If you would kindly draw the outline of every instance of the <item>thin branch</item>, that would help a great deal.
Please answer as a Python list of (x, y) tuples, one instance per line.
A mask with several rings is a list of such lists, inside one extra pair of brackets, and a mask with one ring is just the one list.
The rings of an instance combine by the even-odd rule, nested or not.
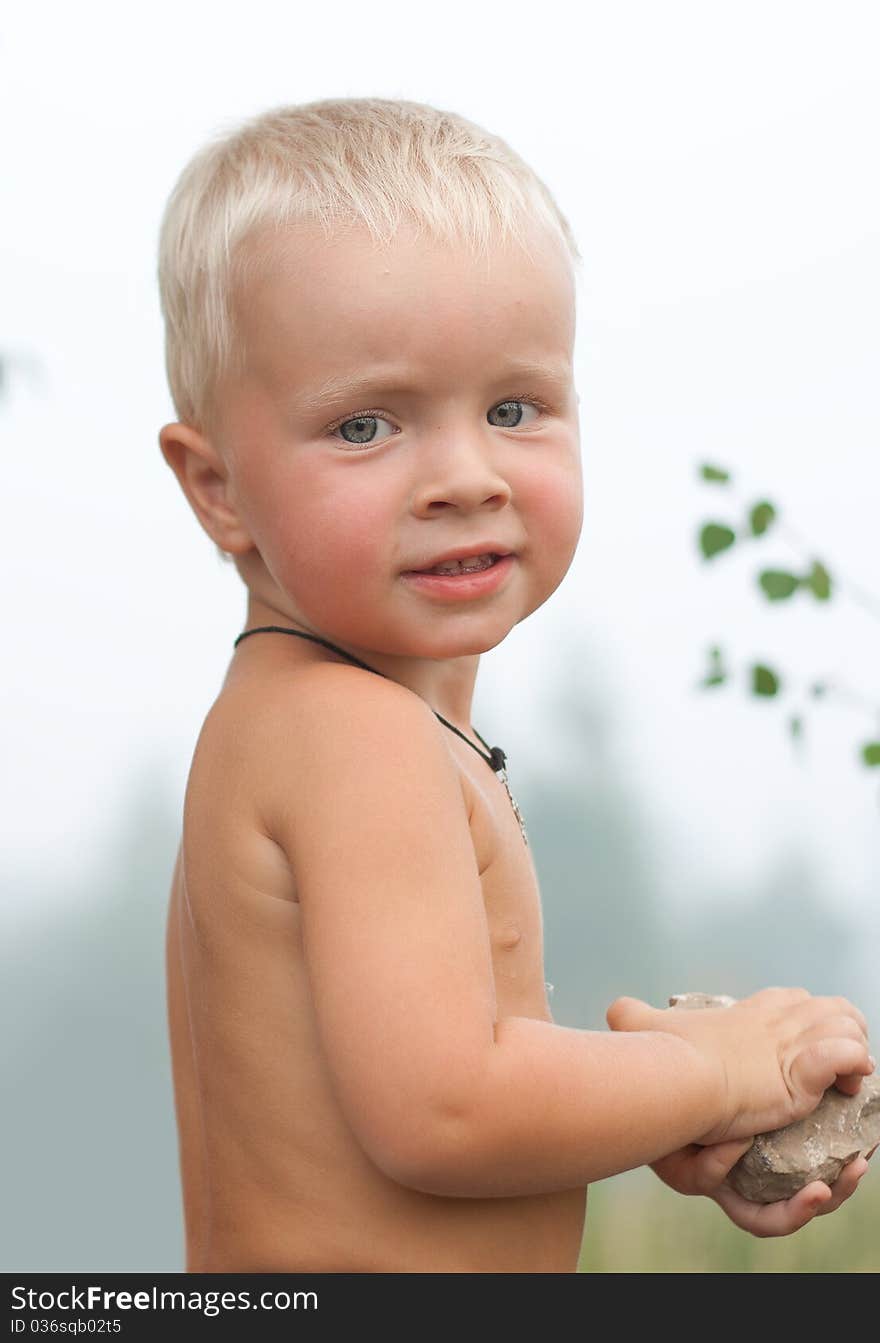
[[(875, 619), (880, 620), (880, 599), (845, 576), (841, 581), (839, 570), (835, 568), (832, 574), (834, 583), (852, 600)], [(781, 522), (777, 519), (775, 524), (780, 533), (796, 544), (801, 546), (813, 556), (819, 553), (809, 540), (786, 523)]]
[[(880, 621), (880, 599), (847, 577), (840, 577), (840, 571), (835, 568), (831, 574), (834, 584), (856, 604), (876, 620)], [(805, 550), (810, 556), (814, 557), (823, 552), (813, 545), (812, 541), (786, 523), (780, 520), (778, 510), (771, 527), (795, 544)], [(730, 489), (744, 508), (749, 507), (743, 492), (730, 482), (724, 488)], [(766, 498), (766, 495), (758, 495), (756, 491), (751, 491), (752, 495), (759, 500)]]
[[(843, 705), (865, 713), (876, 721), (880, 731), (880, 705), (871, 701), (859, 692), (851, 689), (833, 678), (813, 678), (800, 686), (792, 685), (786, 682), (780, 696), (774, 696), (773, 699), (781, 699), (782, 695), (790, 694), (796, 696), (801, 693), (810, 702), (827, 702), (831, 700), (837, 700)], [(818, 684), (822, 686), (821, 695), (814, 695), (812, 687)], [(725, 682), (729, 684), (733, 679), (726, 675)], [(700, 682), (700, 689), (706, 689), (705, 684)], [(789, 709), (795, 709), (790, 704)]]

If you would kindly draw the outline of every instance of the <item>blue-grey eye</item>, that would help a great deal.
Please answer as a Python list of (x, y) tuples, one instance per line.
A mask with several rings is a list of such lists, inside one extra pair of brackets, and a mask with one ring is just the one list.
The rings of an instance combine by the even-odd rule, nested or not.
[[(496, 427), (518, 427), (522, 420), (523, 408), (532, 404), (521, 400), (517, 399), (502, 402), (493, 407), (488, 415), (497, 414), (500, 418), (500, 424)], [(538, 408), (532, 406), (533, 411)]]
[(357, 416), (342, 422), (334, 432), (340, 432), (347, 429), (347, 426), (354, 426), (353, 436), (349, 437), (347, 433), (343, 435), (345, 441), (358, 446), (368, 446), (374, 441), (376, 431), (375, 426), (378, 422), (390, 423), (381, 416), (369, 414)]

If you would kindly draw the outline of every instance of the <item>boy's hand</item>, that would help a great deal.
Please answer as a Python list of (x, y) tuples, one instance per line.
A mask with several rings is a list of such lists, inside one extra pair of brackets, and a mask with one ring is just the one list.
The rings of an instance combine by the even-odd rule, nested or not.
[(835, 1211), (855, 1190), (868, 1168), (868, 1159), (859, 1156), (844, 1167), (833, 1186), (815, 1180), (790, 1199), (768, 1204), (761, 1204), (747, 1200), (725, 1183), (727, 1174), (752, 1144), (752, 1139), (719, 1143), (705, 1148), (694, 1143), (652, 1163), (651, 1167), (663, 1182), (684, 1195), (704, 1195), (715, 1200), (736, 1226), (758, 1237), (772, 1237), (792, 1234), (816, 1216)]
[(717, 1121), (696, 1141), (708, 1146), (781, 1128), (811, 1113), (832, 1084), (850, 1096), (857, 1093), (862, 1077), (875, 1069), (867, 1047), (867, 1024), (861, 1012), (844, 997), (814, 997), (804, 989), (770, 988), (728, 1006), (690, 1011), (654, 1008), (638, 999), (618, 998), (605, 1014), (612, 1030), (665, 1032), (686, 1040), (694, 1047), (699, 1061), (713, 1073), (718, 1100)]

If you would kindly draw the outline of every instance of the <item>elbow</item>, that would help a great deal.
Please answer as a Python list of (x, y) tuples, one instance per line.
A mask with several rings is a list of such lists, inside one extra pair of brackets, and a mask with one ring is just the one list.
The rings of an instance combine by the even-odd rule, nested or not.
[(351, 1103), (345, 1107), (354, 1136), (375, 1168), (398, 1185), (429, 1195), (461, 1197), (475, 1194), (479, 1182), (480, 1152), (477, 1137), (485, 1126), (480, 1120), (486, 1110), (483, 1100), (489, 1068), (488, 1056), (467, 1055), (460, 1049), (452, 1067), (434, 1070), (427, 1076), (414, 1070), (399, 1075), (396, 1086), (387, 1083), (367, 1096), (363, 1087), (348, 1097)]
[(462, 1197), (473, 1196), (476, 1192), (468, 1175), (469, 1166), (460, 1143), (446, 1139), (443, 1143), (424, 1145), (418, 1152), (407, 1159), (385, 1164), (385, 1173), (396, 1183), (406, 1188), (423, 1194), (444, 1197)]
[(472, 1179), (468, 1179), (472, 1164), (471, 1124), (464, 1114), (454, 1114), (428, 1120), (422, 1116), (397, 1135), (395, 1141), (385, 1144), (380, 1152), (375, 1152), (371, 1157), (384, 1175), (399, 1185), (424, 1194), (449, 1197), (465, 1197), (472, 1193)]

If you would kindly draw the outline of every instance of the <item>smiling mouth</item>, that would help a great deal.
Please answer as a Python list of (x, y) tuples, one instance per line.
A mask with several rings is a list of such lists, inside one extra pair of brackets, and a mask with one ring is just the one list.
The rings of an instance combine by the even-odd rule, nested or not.
[(500, 557), (492, 554), (469, 557), (464, 559), (447, 561), (431, 568), (420, 570), (414, 572), (425, 574), (433, 574), (449, 576), (478, 573), (492, 567)]
[(448, 560), (428, 569), (407, 571), (402, 576), (404, 581), (426, 596), (440, 602), (464, 602), (492, 595), (505, 585), (516, 562), (514, 555), (507, 553), (465, 557), (460, 560)]

